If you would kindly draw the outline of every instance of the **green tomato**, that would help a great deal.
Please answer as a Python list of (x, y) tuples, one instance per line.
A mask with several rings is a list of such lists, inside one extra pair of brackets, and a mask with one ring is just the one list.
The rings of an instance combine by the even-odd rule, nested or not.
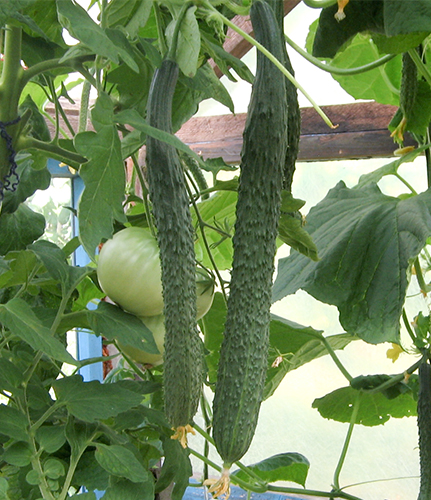
[(152, 333), (156, 344), (160, 352), (159, 354), (151, 354), (141, 349), (125, 344), (119, 344), (120, 349), (135, 362), (143, 364), (149, 364), (156, 366), (163, 363), (164, 343), (165, 330), (164, 321), (164, 315), (157, 315), (159, 316), (143, 317), (140, 318), (142, 321)]
[(109, 298), (118, 304), (125, 310), (138, 316), (155, 316), (161, 314), (163, 310), (163, 302), (159, 253), (157, 242), (149, 230), (138, 227), (129, 227), (118, 232), (102, 246), (98, 260), (97, 274), (100, 286)]
[[(121, 306), (124, 310), (141, 317), (159, 316), (163, 311), (163, 302), (160, 260), (157, 242), (148, 229), (137, 227), (129, 227), (118, 232), (102, 246), (98, 260), (97, 275), (101, 288), (111, 300)], [(214, 281), (207, 271), (198, 268), (196, 272), (197, 304), (197, 320), (203, 317), (211, 307), (214, 296)]]

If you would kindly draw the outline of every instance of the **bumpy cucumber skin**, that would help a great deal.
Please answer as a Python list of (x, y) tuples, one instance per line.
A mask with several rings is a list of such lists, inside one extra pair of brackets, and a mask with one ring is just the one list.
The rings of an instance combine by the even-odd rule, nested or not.
[(418, 415), (417, 419), (418, 423), (419, 439), (420, 467), (420, 490), (418, 500), (431, 500), (431, 365), (427, 362), (419, 366), (419, 390), (417, 411)]
[[(298, 99), (298, 95), (296, 87), (285, 77), (286, 92), (288, 108), (288, 117), (287, 138), (288, 142), (285, 159), (284, 172), (284, 183), (283, 188), (291, 193), (292, 182), (299, 150), (299, 145), (301, 125), (301, 117)], [(279, 0), (267, 0), (267, 2), (272, 8), (278, 23), (283, 42), (282, 49), (283, 56), (281, 61), (293, 77), (295, 75), (287, 50), (284, 40), (284, 3)]]
[[(196, 272), (194, 248), (194, 235), (183, 171), (176, 149), (165, 143), (148, 136), (146, 159), (150, 198), (152, 202), (160, 253), (164, 304), (165, 326), (164, 381), (165, 412), (170, 423), (175, 428), (189, 424), (197, 410), (203, 381), (203, 351), (196, 324)], [(179, 71), (178, 66), (173, 60), (165, 59), (153, 78), (148, 106), (147, 119), (150, 125), (167, 132), (172, 132), (172, 102)]]
[(402, 54), (402, 75), (400, 89), (400, 107), (404, 117), (408, 120), (411, 116), (417, 95), (418, 79), (417, 67), (408, 52)]
[[(242, 457), (250, 446), (256, 427), (266, 376), (272, 281), (278, 221), (280, 210), (280, 197), (283, 181), (283, 170), (287, 141), (287, 108), (284, 75), (264, 56), (258, 51), (256, 76), (253, 86), (244, 135), (235, 229), (233, 240), (234, 253), (224, 337), (221, 348), (213, 408), (213, 436), (219, 453), (227, 468)], [(282, 47), (276, 20), (272, 10), (265, 1), (257, 1), (252, 4), (250, 14), (256, 39), (278, 58), (282, 57)]]

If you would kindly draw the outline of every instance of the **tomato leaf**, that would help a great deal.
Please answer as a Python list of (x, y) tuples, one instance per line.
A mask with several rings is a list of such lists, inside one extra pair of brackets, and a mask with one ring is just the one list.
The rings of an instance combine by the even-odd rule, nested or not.
[(81, 166), (80, 174), (84, 181), (85, 187), (78, 207), (80, 236), (83, 246), (89, 255), (93, 256), (96, 248), (103, 238), (107, 239), (112, 236), (114, 219), (125, 224), (126, 218), (122, 205), (125, 187), (125, 171), (121, 153), (121, 143), (113, 121), (113, 105), (109, 97), (102, 92), (98, 98), (92, 113), (92, 119), (96, 132), (85, 132), (78, 134), (75, 138), (75, 145), (78, 152), (90, 160)]
[(415, 197), (403, 200), (383, 195), (375, 183), (359, 189), (349, 189), (341, 181), (316, 207), (312, 208), (307, 219), (307, 228), (318, 249), (321, 260), (316, 263), (294, 251), (289, 257), (280, 260), (273, 292), (273, 300), (277, 301), (301, 288), (320, 301), (338, 306), (340, 321), (346, 332), (355, 334), (369, 343), (390, 342), (399, 343), (400, 319), (408, 282), (408, 267), (424, 246), (431, 231), (431, 190), (426, 191)]
[(122, 310), (117, 306), (104, 302), (99, 302), (97, 310), (87, 311), (87, 317), (92, 330), (98, 335), (102, 335), (111, 340), (115, 339), (122, 343), (141, 349), (151, 354), (158, 354), (159, 352), (151, 332), (139, 318)]
[(138, 405), (142, 402), (143, 396), (140, 392), (131, 391), (118, 383), (106, 384), (102, 384), (98, 381), (84, 382), (80, 375), (76, 375), (56, 380), (53, 384), (58, 403), (66, 406), (69, 412), (77, 418), (90, 423), (102, 419), (106, 419), (115, 416), (121, 412)]
[(65, 347), (57, 338), (53, 337), (50, 331), (37, 317), (30, 306), (23, 300), (19, 298), (14, 298), (5, 304), (0, 305), (0, 322), (7, 327), (10, 331), (32, 347), (35, 351), (41, 351), (54, 359), (74, 365), (78, 367), (80, 363), (73, 358), (68, 352)]
[[(292, 452), (274, 455), (255, 464), (249, 465), (246, 467), (257, 476), (267, 483), (279, 481), (289, 481), (297, 483), (305, 487), (305, 483), (310, 465), (306, 457), (298, 453)], [(250, 476), (243, 470), (235, 470), (231, 475), (245, 481), (250, 480)]]

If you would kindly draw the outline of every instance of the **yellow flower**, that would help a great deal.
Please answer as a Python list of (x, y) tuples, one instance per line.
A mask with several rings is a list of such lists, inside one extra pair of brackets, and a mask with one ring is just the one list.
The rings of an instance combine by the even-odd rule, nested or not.
[(187, 448), (188, 445), (187, 434), (188, 433), (195, 435), (195, 431), (192, 427), (192, 426), (188, 424), (185, 426), (180, 426), (175, 429), (172, 429), (176, 432), (170, 437), (175, 440), (179, 440), (179, 441), (183, 448)]
[(344, 10), (345, 6), (349, 3), (349, 0), (338, 0), (338, 10), (334, 17), (338, 22), (343, 20), (346, 16), (346, 13), (345, 15)]
[(388, 358), (392, 360), (392, 362), (394, 362), (398, 359), (400, 355), (403, 351), (402, 347), (400, 345), (393, 343), (392, 344), (392, 348), (388, 349), (386, 354)]
[(203, 484), (208, 487), (208, 492), (213, 494), (213, 498), (217, 498), (225, 494), (224, 500), (228, 500), (230, 496), (231, 491), (230, 486), (230, 476), (228, 468), (223, 468), (222, 474), (219, 480), (213, 479), (209, 479), (205, 480)]

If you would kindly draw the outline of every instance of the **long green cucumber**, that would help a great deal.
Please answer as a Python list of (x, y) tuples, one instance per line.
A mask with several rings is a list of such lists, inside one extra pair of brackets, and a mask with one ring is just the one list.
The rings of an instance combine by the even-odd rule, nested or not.
[(418, 500), (431, 500), (431, 366), (427, 361), (419, 366), (419, 389), (417, 409), (418, 416), (417, 419), (418, 423), (419, 439), (420, 469), (420, 490)]
[[(194, 234), (183, 170), (176, 149), (170, 145), (148, 136), (146, 146), (146, 158), (150, 197), (157, 230), (157, 238), (160, 251), (165, 319), (164, 386), (165, 409), (168, 420), (174, 428), (183, 427), (189, 424), (197, 410), (203, 381), (203, 351), (196, 324), (196, 275), (194, 244)], [(172, 102), (179, 71), (177, 63), (167, 58), (162, 63), (160, 68), (156, 71), (151, 85), (147, 113), (147, 120), (150, 125), (164, 131), (172, 133)]]
[[(296, 162), (298, 156), (301, 125), (301, 117), (298, 99), (298, 93), (296, 87), (285, 77), (286, 92), (288, 108), (288, 113), (287, 142), (287, 146), (285, 158), (284, 173), (284, 183), (283, 188), (288, 191), (291, 191)], [(275, 16), (277, 20), (281, 36), (283, 41), (282, 46), (282, 52), (283, 56), (281, 61), (289, 72), (294, 76), (295, 75), (284, 40), (284, 2), (279, 0), (267, 0), (268, 4), (273, 8)]]
[[(221, 348), (213, 408), (213, 435), (217, 449), (227, 468), (242, 457), (250, 446), (256, 427), (266, 375), (272, 281), (278, 221), (280, 210), (280, 198), (283, 182), (283, 170), (287, 141), (287, 108), (284, 76), (266, 57), (258, 53), (256, 71), (244, 134), (235, 228), (233, 240), (234, 253), (224, 337)], [(279, 59), (282, 57), (282, 46), (280, 34), (273, 11), (265, 1), (258, 0), (251, 5), (250, 15), (256, 39)]]

